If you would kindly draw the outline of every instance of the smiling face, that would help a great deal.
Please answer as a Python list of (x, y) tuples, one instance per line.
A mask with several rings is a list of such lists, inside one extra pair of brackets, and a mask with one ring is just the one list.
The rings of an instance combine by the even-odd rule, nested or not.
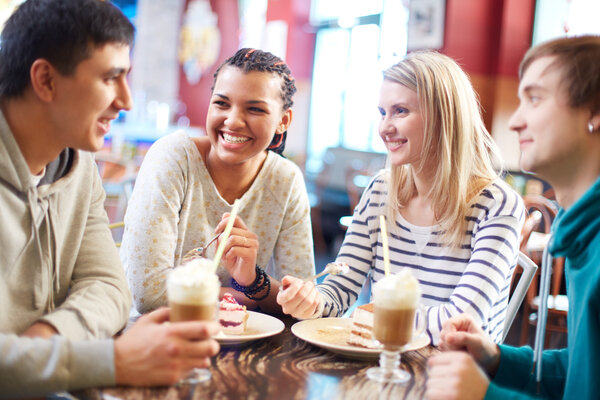
[(523, 170), (535, 173), (546, 179), (552, 180), (565, 174), (572, 174), (578, 161), (584, 158), (579, 156), (585, 153), (587, 130), (587, 126), (590, 116), (590, 111), (582, 108), (574, 108), (569, 105), (566, 90), (561, 84), (562, 76), (560, 67), (550, 65), (555, 61), (555, 57), (541, 57), (531, 63), (523, 75), (519, 87), (520, 105), (509, 120), (510, 129), (518, 132), (521, 154), (520, 165)]
[(206, 130), (211, 143), (211, 160), (229, 164), (240, 164), (250, 161), (262, 161), (266, 155), (266, 150), (272, 140), (275, 133), (283, 133), (291, 121), (291, 110), (282, 111), (283, 103), (281, 96), (281, 78), (276, 74), (269, 72), (252, 71), (245, 73), (241, 69), (231, 66), (226, 66), (221, 69), (216, 80), (207, 115)]
[(52, 123), (55, 128), (57, 142), (61, 148), (68, 147), (90, 151), (96, 151), (102, 149), (104, 142), (104, 137), (109, 131), (111, 121), (117, 118), (120, 110), (129, 110), (132, 105), (131, 94), (127, 83), (126, 76), (130, 69), (129, 46), (115, 43), (108, 43), (92, 50), (90, 57), (80, 62), (72, 75), (64, 76), (56, 73), (54, 81), (54, 96), (51, 107)]
[(424, 132), (424, 124), (419, 105), (419, 100), (416, 92), (398, 83), (386, 79), (382, 84), (378, 109), (381, 115), (381, 120), (379, 126), (379, 133), (387, 148), (391, 164), (397, 166), (408, 164), (417, 164), (421, 158), (423, 148)]

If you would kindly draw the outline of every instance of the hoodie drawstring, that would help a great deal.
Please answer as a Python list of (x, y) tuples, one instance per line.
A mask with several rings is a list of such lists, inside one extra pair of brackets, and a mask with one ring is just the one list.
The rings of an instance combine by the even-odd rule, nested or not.
[(543, 347), (546, 331), (546, 326), (548, 310), (548, 301), (553, 263), (553, 258), (549, 251), (548, 246), (546, 246), (543, 253), (540, 277), (539, 300), (537, 322), (534, 346), (534, 358), (537, 392), (539, 395), (542, 376), (542, 367)]
[[(52, 224), (48, 203), (41, 201), (37, 194), (37, 188), (31, 187), (28, 191), (27, 198), (31, 216), (31, 235), (35, 241), (40, 260), (40, 268), (42, 268), (41, 279), (41, 287), (34, 289), (34, 304), (37, 309), (45, 307), (47, 312), (53, 311), (55, 307), (54, 300), (54, 291), (59, 289), (58, 274), (58, 263), (56, 259), (56, 251), (53, 251), (52, 242), (51, 235)], [(49, 253), (45, 254), (44, 249), (42, 245), (41, 230), (44, 225), (46, 228), (46, 248)], [(38, 213), (36, 212), (40, 207), (43, 211), (43, 216), (38, 229)], [(44, 288), (48, 289), (48, 294), (44, 293)]]

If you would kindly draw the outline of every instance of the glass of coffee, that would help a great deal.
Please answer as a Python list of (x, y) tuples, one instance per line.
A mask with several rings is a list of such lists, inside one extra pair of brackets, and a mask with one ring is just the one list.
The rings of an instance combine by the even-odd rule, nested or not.
[[(212, 321), (217, 321), (218, 302), (220, 287), (220, 282), (213, 270), (213, 264), (211, 260), (203, 258), (197, 258), (171, 271), (168, 276), (167, 283), (167, 291), (170, 310), (170, 321), (175, 322), (199, 320)], [(197, 383), (209, 380), (211, 375), (209, 370), (197, 368), (192, 370), (180, 383)]]
[[(380, 280), (373, 286), (374, 310), (374, 324), (373, 331), (375, 340), (383, 346), (379, 361), (380, 366), (367, 369), (367, 377), (378, 382), (404, 383), (410, 380), (411, 374), (399, 368), (402, 349), (411, 342), (413, 336), (418, 336), (422, 334), (426, 325), (424, 307), (419, 305), (421, 294), (418, 282), (409, 269), (404, 269), (395, 275), (391, 275)], [(417, 324), (415, 328), (415, 318), (418, 314)]]

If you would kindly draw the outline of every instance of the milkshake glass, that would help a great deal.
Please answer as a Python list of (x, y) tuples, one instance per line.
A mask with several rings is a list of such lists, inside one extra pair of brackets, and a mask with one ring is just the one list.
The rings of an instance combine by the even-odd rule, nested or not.
[[(382, 382), (404, 383), (410, 380), (411, 376), (408, 372), (400, 369), (400, 354), (403, 347), (410, 343), (413, 337), (422, 334), (426, 325), (424, 309), (420, 304), (421, 293), (417, 279), (412, 274), (409, 269), (405, 268), (395, 275), (387, 276), (375, 283), (373, 288), (374, 308), (374, 324), (373, 329), (374, 337), (383, 347), (380, 357), (380, 366), (367, 369), (367, 375), (370, 379)], [(415, 329), (415, 317), (419, 313), (418, 325)]]
[[(200, 320), (209, 321), (217, 321), (217, 316), (220, 286), (220, 282), (217, 275), (213, 271), (213, 261), (203, 258), (197, 258), (171, 271), (167, 280), (167, 291), (170, 309), (170, 322), (176, 322)], [(209, 369), (195, 368), (181, 383), (196, 383), (209, 380), (211, 376)]]

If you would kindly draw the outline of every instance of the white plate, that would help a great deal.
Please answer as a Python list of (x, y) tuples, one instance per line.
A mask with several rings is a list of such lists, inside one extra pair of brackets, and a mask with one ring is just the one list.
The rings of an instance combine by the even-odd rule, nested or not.
[[(291, 328), (292, 333), (299, 338), (308, 342), (314, 345), (351, 358), (368, 359), (378, 359), (381, 349), (370, 349), (353, 346), (346, 344), (346, 340), (350, 333), (352, 326), (352, 318), (319, 318), (321, 319), (306, 320), (295, 323)], [(430, 343), (429, 337), (424, 334), (413, 339), (402, 351), (415, 350), (426, 346)]]
[(245, 332), (241, 334), (228, 334), (221, 332), (214, 337), (221, 345), (232, 345), (239, 344), (272, 336), (282, 332), (285, 326), (283, 322), (276, 318), (269, 315), (251, 311), (248, 311), (249, 317), (247, 323)]

